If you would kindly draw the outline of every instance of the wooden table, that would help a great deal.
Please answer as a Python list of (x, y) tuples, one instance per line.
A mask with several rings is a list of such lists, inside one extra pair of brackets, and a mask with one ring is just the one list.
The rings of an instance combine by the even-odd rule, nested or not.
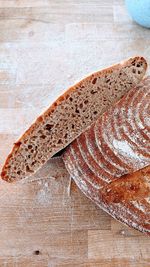
[[(68, 87), (87, 74), (133, 55), (144, 55), (150, 64), (150, 30), (144, 29), (133, 23), (126, 11), (123, 0), (63, 0), (0, 0), (0, 168), (3, 163), (14, 142), (36, 117), (40, 113), (61, 93)], [(0, 180), (0, 267), (82, 267), (146, 267), (150, 266), (150, 238), (117, 222), (98, 208), (81, 193), (73, 183), (70, 195), (68, 190), (70, 181), (61, 159), (52, 159), (36, 175), (15, 184), (9, 184)]]

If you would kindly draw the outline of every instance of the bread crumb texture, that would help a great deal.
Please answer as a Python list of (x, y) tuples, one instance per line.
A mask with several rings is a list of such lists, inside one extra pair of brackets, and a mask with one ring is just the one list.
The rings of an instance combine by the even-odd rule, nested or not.
[(138, 84), (143, 77), (145, 73), (147, 65), (146, 61), (141, 57), (136, 57), (128, 60), (123, 63), (115, 65), (107, 69), (94, 73), (66, 91), (63, 95), (59, 97), (47, 111), (38, 118), (35, 122), (14, 145), (13, 149), (7, 159), (2, 171), (1, 176), (5, 180), (10, 181), (22, 179), (23, 177), (31, 175), (51, 157), (56, 153), (65, 147), (71, 142), (80, 134), (110, 106), (118, 100), (128, 91), (133, 87)]

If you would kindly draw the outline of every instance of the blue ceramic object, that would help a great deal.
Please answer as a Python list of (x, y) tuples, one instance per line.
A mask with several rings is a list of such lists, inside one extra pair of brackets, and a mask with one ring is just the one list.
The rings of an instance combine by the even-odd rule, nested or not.
[(130, 14), (135, 21), (142, 26), (149, 28), (150, 28), (150, 0), (125, 0), (127, 8)]

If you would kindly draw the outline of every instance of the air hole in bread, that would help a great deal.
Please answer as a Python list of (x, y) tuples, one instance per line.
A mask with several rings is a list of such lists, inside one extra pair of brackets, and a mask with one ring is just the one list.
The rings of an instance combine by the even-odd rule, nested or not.
[(79, 108), (82, 109), (83, 107), (83, 103), (80, 103)]
[(33, 172), (29, 167), (27, 164), (26, 168), (26, 172), (32, 173)]
[(32, 145), (28, 145), (28, 149), (32, 149)]
[(53, 126), (52, 124), (47, 124), (46, 123), (45, 128), (47, 131), (51, 131), (51, 130)]
[(97, 78), (95, 78), (92, 80), (92, 84), (95, 84), (97, 80)]
[(88, 104), (88, 102), (90, 101), (86, 100), (85, 99), (84, 104)]
[(60, 144), (62, 144), (63, 143), (61, 139), (59, 139), (57, 143)]
[(91, 94), (95, 94), (96, 92), (97, 91), (91, 90)]
[(47, 137), (45, 135), (41, 135), (40, 137), (41, 139), (45, 139)]
[(134, 69), (131, 71), (134, 73), (136, 73), (136, 70)]
[(37, 137), (38, 136), (33, 136), (30, 138), (34, 141)]
[(71, 96), (69, 99), (72, 103), (73, 100)]
[(76, 108), (75, 112), (78, 113), (79, 113), (79, 110)]
[(72, 124), (72, 129), (74, 129), (74, 124)]
[(138, 69), (138, 74), (142, 74), (141, 73)]

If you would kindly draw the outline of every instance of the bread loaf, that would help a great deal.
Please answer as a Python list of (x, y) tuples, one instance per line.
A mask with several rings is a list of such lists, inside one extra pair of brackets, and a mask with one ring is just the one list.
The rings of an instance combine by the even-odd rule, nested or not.
[(123, 98), (100, 117), (83, 133), (74, 141), (68, 146), (63, 154), (63, 159), (67, 169), (71, 176), (82, 191), (99, 206), (110, 214), (115, 218), (137, 229), (150, 235), (150, 78), (146, 78), (137, 87), (130, 90)]
[(110, 106), (123, 96), (128, 91), (133, 87), (138, 84), (143, 77), (147, 68), (147, 64), (144, 58), (140, 57), (135, 57), (106, 69), (92, 74), (69, 89), (61, 96), (40, 116), (14, 145), (14, 146), (6, 161), (1, 174), (2, 178), (8, 181), (18, 180), (30, 175), (38, 169), (51, 157), (56, 153), (64, 148), (80, 134)]

